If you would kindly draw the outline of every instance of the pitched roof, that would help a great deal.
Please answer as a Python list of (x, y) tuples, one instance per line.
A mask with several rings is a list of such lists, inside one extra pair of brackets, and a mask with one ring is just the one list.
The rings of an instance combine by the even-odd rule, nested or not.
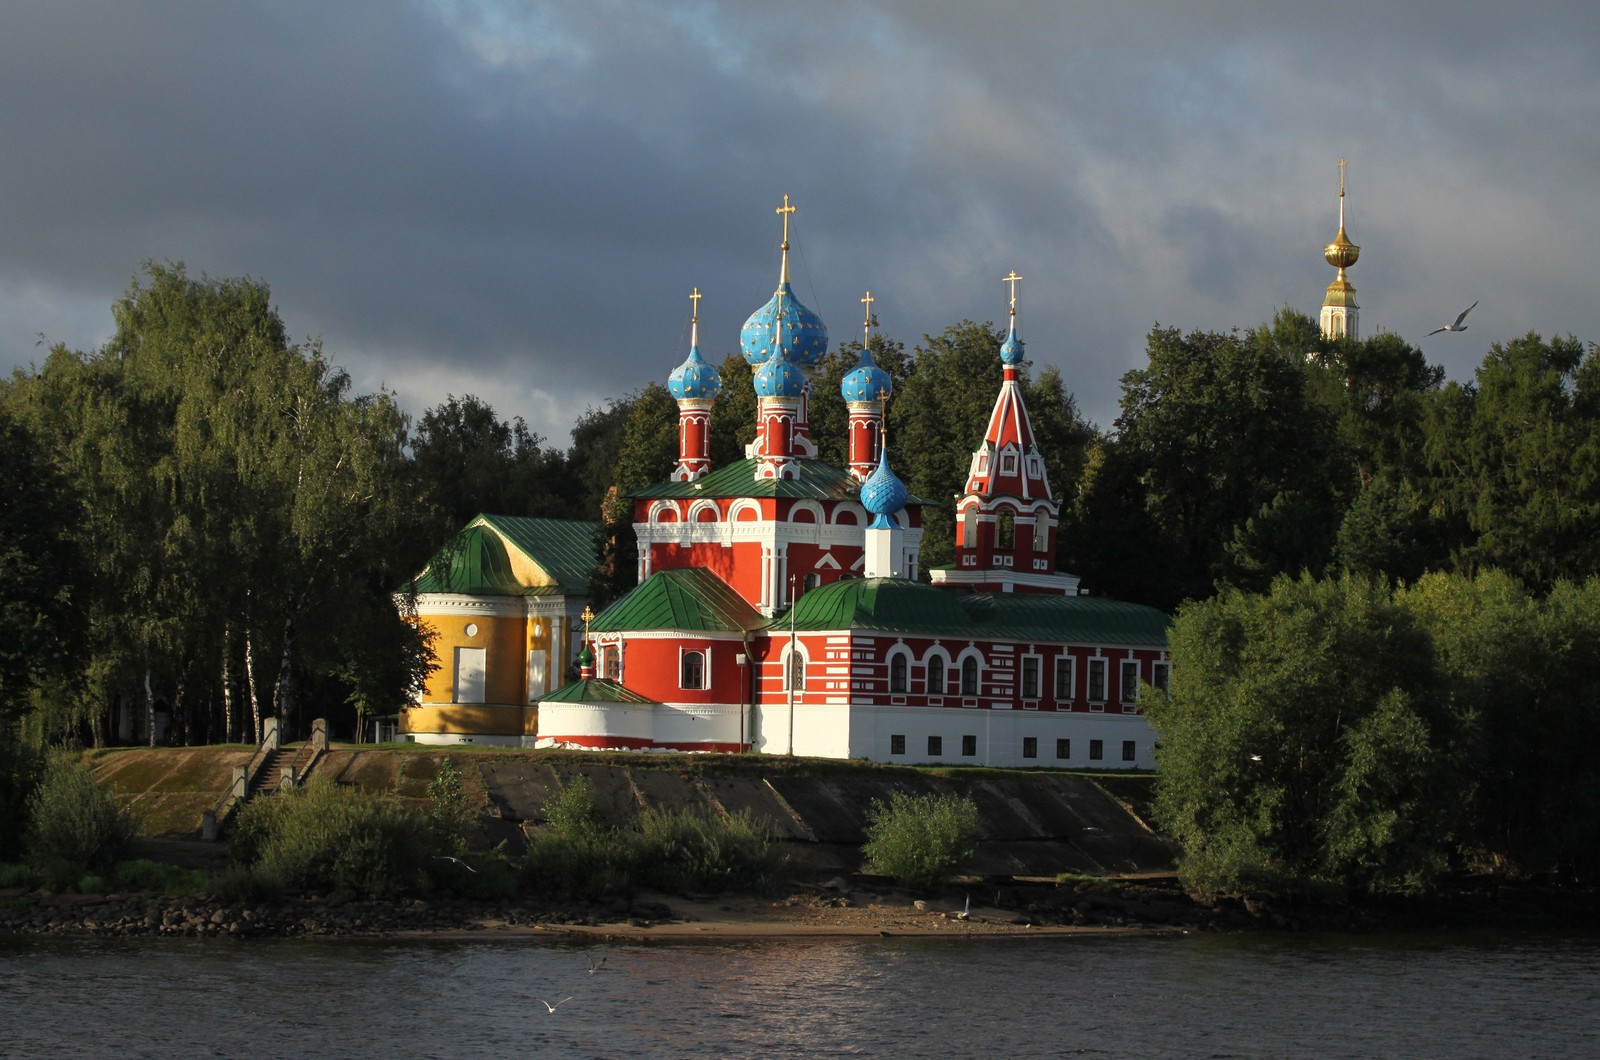
[[(968, 635), (969, 621), (957, 594), (912, 580), (893, 578), (851, 578), (829, 583), (804, 593), (793, 609), (793, 628), (807, 631), (863, 629), (957, 635)], [(787, 612), (770, 620), (769, 629), (779, 631), (790, 629), (790, 616)]]
[[(856, 629), (964, 638), (1034, 642), (1156, 645), (1166, 643), (1170, 618), (1154, 608), (1100, 598), (1022, 593), (964, 594), (904, 579), (845, 579), (806, 592), (794, 608), (794, 628), (809, 631)], [(777, 634), (789, 628), (790, 618), (787, 612), (771, 619), (767, 628)]]
[(617, 682), (602, 678), (581, 678), (539, 698), (540, 703), (566, 702), (581, 703), (609, 703), (654, 705), (658, 702), (627, 689)]
[(590, 632), (673, 630), (704, 632), (749, 630), (760, 627), (766, 619), (715, 574), (700, 568), (659, 570), (624, 597), (608, 607), (590, 622)]
[(591, 576), (596, 566), (595, 536), (599, 528), (597, 523), (585, 521), (481, 514), (471, 525), (487, 525), (502, 535), (546, 572), (565, 593), (586, 595)]
[(476, 595), (521, 595), (524, 587), (519, 583), (512, 572), (510, 558), (500, 537), (484, 527), (470, 526), (460, 532), (437, 553), (416, 581), (415, 588), (418, 593), (454, 593)]

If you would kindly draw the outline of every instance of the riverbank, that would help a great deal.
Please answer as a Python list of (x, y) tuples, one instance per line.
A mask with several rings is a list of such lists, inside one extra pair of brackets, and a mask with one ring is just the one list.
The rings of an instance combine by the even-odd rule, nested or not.
[(1184, 894), (1174, 877), (1084, 880), (1059, 885), (1051, 881), (971, 882), (934, 898), (915, 898), (870, 877), (835, 878), (820, 886), (796, 885), (780, 897), (732, 895), (687, 898), (649, 894), (599, 903), (568, 903), (528, 897), (492, 902), (447, 898), (377, 901), (313, 895), (252, 902), (225, 902), (203, 895), (177, 897), (139, 894), (61, 895), (16, 890), (0, 892), (0, 933), (183, 937), (419, 937), (488, 938), (575, 936), (659, 938), (1039, 936), (1120, 933), (1307, 931), (1364, 932), (1437, 928), (1522, 928), (1600, 930), (1600, 903), (1594, 893), (1472, 879), (1456, 881), (1425, 897), (1342, 904), (1295, 904), (1245, 898), (1200, 902)]

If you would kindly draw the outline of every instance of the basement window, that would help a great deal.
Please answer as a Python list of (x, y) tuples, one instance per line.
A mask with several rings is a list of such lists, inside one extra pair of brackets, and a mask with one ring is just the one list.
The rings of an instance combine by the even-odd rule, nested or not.
[(903, 734), (893, 734), (890, 738), (890, 751), (891, 755), (905, 755), (906, 739)]
[(1057, 738), (1056, 743), (1056, 758), (1060, 760), (1065, 760), (1070, 759), (1071, 751), (1071, 742), (1069, 738)]
[(975, 734), (968, 734), (962, 736), (962, 747), (961, 754), (965, 757), (975, 757), (977, 753), (977, 742)]
[(942, 756), (942, 737), (937, 735), (932, 735), (928, 737), (927, 752), (929, 757), (938, 757)]
[(1126, 740), (1122, 742), (1122, 760), (1125, 762), (1132, 762), (1136, 761), (1136, 743), (1132, 740)]
[(1022, 739), (1022, 757), (1025, 759), (1036, 759), (1038, 756), (1037, 737), (1029, 736)]
[(1103, 760), (1103, 741), (1099, 739), (1091, 739), (1089, 755), (1090, 760), (1097, 761)]

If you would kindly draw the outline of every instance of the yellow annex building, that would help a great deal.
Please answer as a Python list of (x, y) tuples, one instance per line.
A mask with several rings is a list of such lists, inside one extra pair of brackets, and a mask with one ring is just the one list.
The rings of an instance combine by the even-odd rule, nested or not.
[(537, 730), (537, 699), (567, 682), (566, 670), (581, 646), (581, 615), (588, 603), (588, 582), (594, 566), (595, 523), (567, 520), (480, 515), (439, 552), (416, 580), (416, 615), (419, 625), (431, 634), (437, 668), (430, 675), (421, 701), (400, 710), (399, 738), (419, 743), (533, 746)]

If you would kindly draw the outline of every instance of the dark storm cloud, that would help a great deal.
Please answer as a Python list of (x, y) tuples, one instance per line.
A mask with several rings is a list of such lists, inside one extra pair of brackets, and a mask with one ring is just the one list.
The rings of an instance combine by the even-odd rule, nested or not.
[(39, 332), (82, 348), (104, 341), (111, 303), (144, 258), (185, 260), (192, 271), (267, 279), (293, 334), (318, 335), (365, 388), (391, 385), (415, 413), (450, 393), (476, 392), (559, 440), (580, 408), (665, 376), (686, 351), (688, 290), (703, 290), (702, 349), (721, 355), (777, 278), (777, 203), (795, 196), (796, 287), (842, 341), (859, 335), (861, 291), (872, 288), (885, 332), (909, 342), (958, 320), (1002, 318), (1006, 270), (1023, 273), (1023, 322), (1035, 360), (1062, 365), (1086, 412), (1104, 424), (1114, 418), (1120, 373), (1137, 364), (1151, 323), (1218, 329), (1261, 322), (1285, 304), (1314, 314), (1330, 276), (1319, 250), (1333, 235), (1338, 156), (1348, 156), (1363, 331), (1386, 327), (1416, 339), (1465, 299), (1484, 298), (1470, 333), (1423, 349), (1462, 379), (1492, 342), (1528, 331), (1600, 333), (1591, 292), (1600, 215), (1592, 188), (1600, 157), (1600, 35), (1588, 5), (1413, 5), (824, 3), (285, 3), (71, 3), (0, 6), (0, 359), (26, 365)]

